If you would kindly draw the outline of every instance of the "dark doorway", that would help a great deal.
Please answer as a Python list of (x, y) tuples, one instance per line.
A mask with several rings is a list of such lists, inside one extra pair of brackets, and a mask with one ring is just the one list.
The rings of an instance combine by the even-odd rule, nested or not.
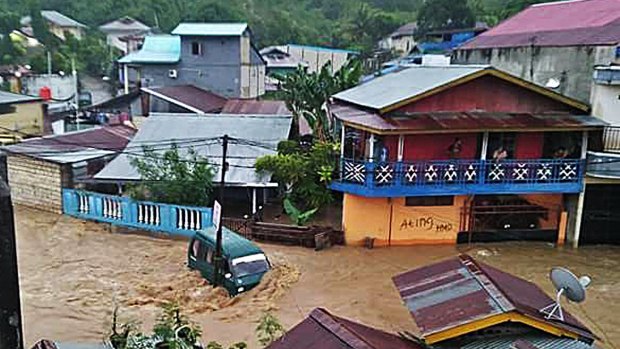
[(587, 184), (586, 190), (580, 237), (580, 244), (620, 244), (620, 185), (606, 184)]

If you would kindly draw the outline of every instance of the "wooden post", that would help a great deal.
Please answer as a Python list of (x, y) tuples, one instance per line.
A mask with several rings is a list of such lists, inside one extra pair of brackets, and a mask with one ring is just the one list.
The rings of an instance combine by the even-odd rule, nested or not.
[(14, 224), (13, 209), (10, 193), (10, 189), (3, 179), (0, 179), (0, 278), (2, 285), (0, 288), (0, 348), (12, 348), (23, 349), (23, 344), (22, 319), (21, 315), (20, 294)]
[(565, 242), (566, 237), (566, 233), (568, 221), (568, 215), (566, 211), (562, 211), (560, 215), (560, 217), (558, 229), (557, 246), (563, 246)]
[[(585, 198), (585, 192), (586, 188), (585, 179), (585, 167), (580, 172), (584, 176), (581, 191), (579, 194), (577, 205), (574, 230), (573, 248), (577, 248), (579, 245), (580, 233), (583, 213), (583, 209)], [(588, 140), (588, 131), (583, 131), (582, 135), (581, 154), (581, 158), (582, 162), (581, 166), (586, 166), (585, 161), (587, 156)]]
[(254, 188), (252, 188), (252, 214), (255, 215), (257, 211), (257, 190), (254, 186)]
[(399, 135), (398, 142), (398, 148), (397, 161), (399, 162), (403, 161), (404, 149), (404, 142), (405, 138), (404, 135)]

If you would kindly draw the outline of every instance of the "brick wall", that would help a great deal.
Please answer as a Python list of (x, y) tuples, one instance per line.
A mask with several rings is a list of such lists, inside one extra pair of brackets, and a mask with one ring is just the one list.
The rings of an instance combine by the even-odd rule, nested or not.
[(9, 185), (11, 189), (12, 199), (14, 203), (56, 213), (62, 213), (62, 188), (71, 185), (71, 171), (69, 165), (62, 165), (35, 159), (26, 156), (9, 154), (7, 161)]

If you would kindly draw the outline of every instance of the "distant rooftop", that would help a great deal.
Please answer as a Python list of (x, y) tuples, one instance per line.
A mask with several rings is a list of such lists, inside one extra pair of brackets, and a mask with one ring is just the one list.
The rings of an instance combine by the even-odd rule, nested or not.
[(152, 88), (141, 88), (144, 92), (183, 108), (194, 113), (207, 113), (218, 112), (223, 108), (227, 101), (227, 99), (212, 92), (200, 88), (193, 85), (178, 85), (176, 86), (171, 86)]
[(0, 105), (5, 104), (13, 104), (31, 102), (38, 101), (41, 99), (38, 97), (12, 93), (4, 91), (0, 91)]
[(180, 36), (163, 34), (165, 35), (150, 35), (145, 37), (143, 46), (139, 51), (130, 53), (117, 61), (122, 64), (141, 63), (152, 63), (156, 64), (171, 63), (175, 63), (180, 60), (181, 46)]
[(63, 14), (53, 10), (44, 10), (40, 12), (42, 16), (49, 21), (61, 27), (79, 27), (86, 28), (87, 26)]
[(360, 53), (357, 51), (337, 48), (318, 46), (305, 45), (295, 44), (290, 44), (289, 42), (289, 44), (278, 47), (282, 47), (286, 48), (287, 46), (291, 48), (304, 49), (312, 50), (317, 51), (323, 51), (327, 52), (342, 53), (354, 54), (356, 55)]
[(620, 43), (620, 1), (614, 0), (572, 0), (532, 5), (515, 15), (463, 45), (460, 49), (472, 49), (502, 47), (544, 46), (612, 45)]
[(200, 36), (241, 36), (248, 28), (247, 23), (180, 23), (172, 32), (173, 35)]
[(111, 21), (99, 26), (99, 29), (104, 32), (123, 31), (135, 31), (137, 32), (150, 30), (150, 27), (143, 23), (129, 16), (127, 16)]

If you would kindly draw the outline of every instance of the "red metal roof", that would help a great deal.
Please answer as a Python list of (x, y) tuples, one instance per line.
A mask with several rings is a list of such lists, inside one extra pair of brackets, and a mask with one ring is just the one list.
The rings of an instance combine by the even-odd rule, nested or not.
[(206, 113), (216, 112), (222, 109), (227, 102), (226, 98), (214, 93), (192, 85), (180, 85), (178, 86), (171, 86), (148, 89), (144, 87), (143, 91), (150, 93), (156, 96), (158, 94), (167, 98), (171, 102), (181, 106), (186, 105)]
[(312, 311), (307, 318), (290, 330), (280, 339), (269, 345), (266, 349), (381, 349), (421, 349), (421, 347), (396, 335), (391, 334), (342, 318), (333, 315), (320, 307)]
[(221, 113), (226, 114), (242, 114), (261, 115), (265, 114), (270, 115), (291, 115), (291, 113), (286, 106), (285, 101), (269, 100), (260, 100), (238, 99), (230, 99), (223, 106)]
[(501, 47), (538, 46), (610, 45), (620, 42), (620, 0), (574, 0), (532, 5), (519, 13), (480, 35), (463, 45), (458, 49), (475, 49)]
[(138, 130), (125, 125), (109, 125), (80, 131), (57, 135), (29, 139), (6, 148), (7, 150), (17, 152), (22, 146), (35, 147), (43, 149), (47, 151), (77, 151), (86, 148), (91, 148), (115, 151), (122, 151), (133, 137)]
[(468, 132), (498, 130), (524, 130), (531, 131), (545, 129), (572, 130), (579, 130), (604, 127), (606, 123), (599, 119), (588, 115), (576, 115), (560, 113), (542, 113), (538, 114), (528, 113), (477, 112), (436, 112), (380, 115), (371, 111), (363, 110), (347, 105), (332, 105), (330, 109), (334, 117), (354, 126), (358, 126), (382, 132), (409, 132), (414, 133), (450, 131)]
[(516, 312), (557, 327), (563, 328), (588, 339), (595, 339), (591, 331), (566, 311), (564, 311), (565, 321), (547, 320), (538, 310), (554, 301), (538, 287), (532, 283), (479, 262), (466, 255), (462, 256), (398, 275), (393, 278), (395, 285), (421, 331), (423, 336), (427, 336), (496, 315)]

